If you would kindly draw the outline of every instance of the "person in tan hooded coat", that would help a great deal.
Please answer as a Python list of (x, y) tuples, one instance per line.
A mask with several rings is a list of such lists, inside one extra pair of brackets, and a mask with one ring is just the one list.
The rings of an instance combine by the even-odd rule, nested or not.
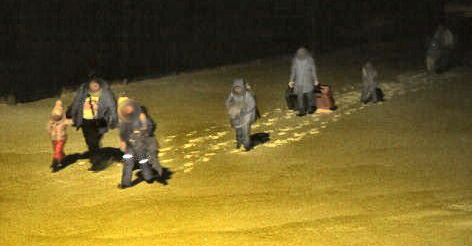
[(67, 127), (73, 123), (70, 119), (66, 119), (65, 114), (63, 108), (62, 101), (57, 100), (54, 107), (50, 114), (47, 130), (48, 130), (49, 136), (52, 143), (53, 149), (53, 158), (51, 167), (54, 172), (58, 171), (63, 165), (63, 160), (65, 156), (64, 149), (65, 144), (67, 140)]

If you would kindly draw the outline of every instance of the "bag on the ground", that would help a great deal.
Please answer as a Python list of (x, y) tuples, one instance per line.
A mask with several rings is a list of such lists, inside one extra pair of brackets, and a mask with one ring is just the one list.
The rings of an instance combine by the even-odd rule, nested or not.
[(327, 85), (319, 85), (314, 91), (315, 97), (314, 95), (315, 104), (317, 109), (334, 110), (335, 108), (335, 101), (333, 96), (332, 95), (331, 87)]

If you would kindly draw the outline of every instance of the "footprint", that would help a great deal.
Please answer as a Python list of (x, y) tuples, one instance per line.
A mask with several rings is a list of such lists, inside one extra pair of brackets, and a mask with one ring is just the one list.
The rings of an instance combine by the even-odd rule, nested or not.
[(184, 173), (186, 173), (191, 172), (193, 168), (187, 168), (189, 169), (184, 169)]
[(160, 163), (164, 163), (164, 164), (172, 162), (174, 159), (168, 159), (166, 160), (160, 160)]
[(217, 154), (215, 153), (206, 153), (205, 156), (214, 156)]
[(197, 145), (193, 143), (187, 143), (189, 144), (185, 144), (184, 143), (183, 148), (186, 149)]
[(279, 132), (278, 135), (282, 136), (287, 134), (288, 133), (281, 131), (283, 132)]
[(165, 147), (167, 148), (162, 148), (158, 151), (163, 152), (164, 152), (168, 151), (172, 149), (172, 147)]
[(184, 156), (184, 159), (191, 159), (193, 156), (194, 155), (188, 154)]
[(202, 157), (202, 162), (206, 162), (210, 161), (210, 158), (206, 157), (204, 157), (203, 159)]
[(197, 133), (197, 131), (193, 131), (187, 134), (186, 135), (187, 137), (192, 136)]
[(204, 137), (197, 137), (199, 138), (191, 139), (187, 142), (192, 143), (202, 142), (204, 139)]
[(186, 167), (191, 167), (195, 164), (192, 162), (187, 162), (186, 164), (185, 162), (183, 166)]
[(323, 128), (323, 129), (328, 127), (326, 125), (322, 125), (321, 128)]
[(303, 137), (307, 134), (303, 132), (301, 133), (294, 133), (293, 135), (296, 137)]
[(268, 126), (270, 126), (274, 124), (271, 122), (266, 122), (268, 123), (263, 123), (263, 125)]

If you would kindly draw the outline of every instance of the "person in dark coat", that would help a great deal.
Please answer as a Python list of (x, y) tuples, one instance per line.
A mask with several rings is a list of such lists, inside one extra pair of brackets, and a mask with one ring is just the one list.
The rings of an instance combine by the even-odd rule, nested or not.
[(154, 137), (154, 125), (152, 121), (143, 111), (137, 102), (124, 97), (119, 99), (118, 112), (120, 123), (120, 150), (125, 153), (123, 157), (124, 162), (123, 167), (121, 183), (118, 188), (127, 188), (131, 186), (132, 173), (137, 162), (142, 172), (142, 176), (146, 182), (151, 183), (163, 174), (163, 170), (157, 158), (158, 150), (158, 145), (156, 140)]
[(379, 87), (378, 89), (378, 84), (375, 79), (378, 75), (377, 71), (373, 66), (371, 62), (368, 62), (363, 66), (362, 71), (362, 80), (363, 82), (361, 96), (361, 102), (365, 104), (369, 102), (371, 102), (375, 103), (383, 100), (383, 94)]
[[(315, 86), (318, 86), (319, 84), (316, 71), (316, 68), (314, 60), (310, 54), (307, 49), (302, 47), (298, 49), (292, 62), (290, 81), (288, 84), (290, 88), (293, 88), (293, 93), (297, 95), (298, 116), (304, 116), (308, 110), (310, 115), (315, 112), (315, 109), (313, 93)], [(304, 98), (306, 97), (306, 104)]]
[(439, 25), (433, 37), (429, 41), (426, 53), (426, 67), (428, 72), (435, 73), (447, 68), (450, 64), (452, 59), (452, 54), (454, 49), (455, 43), (454, 35), (452, 33), (447, 27), (443, 25)]
[(253, 96), (252, 92), (247, 90), (243, 79), (236, 79), (233, 83), (229, 96), (226, 98), (225, 103), (230, 119), (231, 126), (235, 129), (236, 133), (237, 148), (240, 148), (242, 144), (246, 150), (250, 150), (252, 147), (250, 136), (250, 132), (251, 124), (255, 122), (257, 117), (256, 108), (256, 102)]
[(76, 93), (72, 103), (68, 109), (66, 114), (67, 118), (72, 119), (73, 124), (77, 129), (82, 129), (83, 135), (87, 144), (90, 156), (93, 157), (99, 150), (100, 146), (100, 142), (103, 136), (109, 129), (113, 129), (117, 127), (118, 121), (116, 103), (114, 96), (108, 87), (107, 83), (103, 80), (99, 78), (92, 78), (89, 82), (82, 84)]

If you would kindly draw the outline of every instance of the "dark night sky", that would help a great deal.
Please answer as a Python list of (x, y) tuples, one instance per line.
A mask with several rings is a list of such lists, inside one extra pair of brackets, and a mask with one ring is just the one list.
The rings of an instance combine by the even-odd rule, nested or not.
[(240, 62), (268, 56), (288, 54), (302, 44), (319, 51), (330, 50), (356, 43), (380, 40), (393, 40), (403, 35), (415, 33), (423, 35), (432, 30), (440, 17), (441, 1), (429, 0), (394, 0), (247, 0), (233, 1), (211, 0), (192, 0), (184, 1), (166, 0), (78, 1), (68, 0), (44, 1), (2, 0), (0, 11), (2, 37), (0, 43), (2, 50), (0, 57), (0, 74), (3, 78), (0, 94), (13, 93), (27, 101), (53, 95), (65, 85), (75, 85), (86, 79), (89, 71), (93, 69), (101, 76), (108, 79), (131, 78), (169, 73), (198, 68)]

